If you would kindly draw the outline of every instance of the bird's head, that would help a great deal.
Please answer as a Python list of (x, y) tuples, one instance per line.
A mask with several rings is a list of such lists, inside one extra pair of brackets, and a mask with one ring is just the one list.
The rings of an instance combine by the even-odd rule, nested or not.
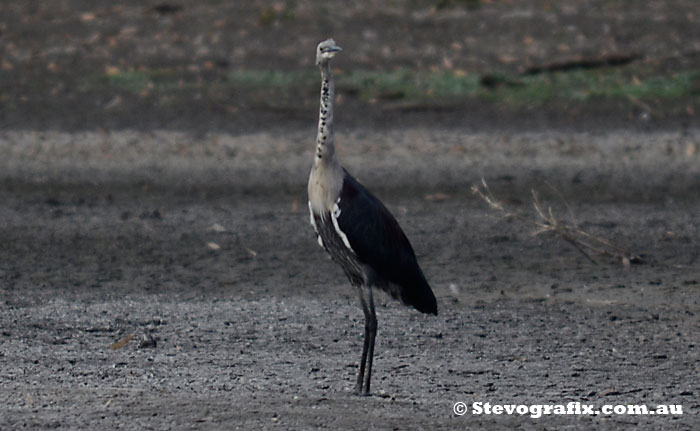
[(316, 55), (316, 65), (320, 65), (329, 61), (334, 55), (343, 49), (336, 45), (334, 39), (328, 39), (318, 44)]

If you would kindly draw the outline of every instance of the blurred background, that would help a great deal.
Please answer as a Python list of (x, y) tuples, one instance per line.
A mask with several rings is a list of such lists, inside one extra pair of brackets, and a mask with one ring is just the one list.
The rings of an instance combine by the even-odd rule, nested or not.
[(251, 131), (271, 126), (313, 125), (317, 100), (317, 72), (314, 66), (314, 48), (319, 41), (332, 36), (345, 50), (335, 63), (338, 86), (339, 120), (348, 125), (382, 125), (420, 122), (475, 127), (534, 126), (597, 127), (637, 124), (686, 125), (696, 121), (700, 102), (700, 12), (696, 0), (409, 0), (346, 2), (337, 0), (315, 1), (95, 1), (73, 0), (33, 1), (6, 0), (0, 3), (0, 128), (164, 128)]

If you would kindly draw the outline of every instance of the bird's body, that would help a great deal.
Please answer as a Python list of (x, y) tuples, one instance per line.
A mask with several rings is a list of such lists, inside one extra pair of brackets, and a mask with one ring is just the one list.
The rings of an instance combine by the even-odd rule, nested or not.
[(333, 139), (333, 109), (334, 87), (329, 61), (341, 49), (330, 39), (319, 44), (317, 54), (317, 65), (321, 68), (322, 83), (319, 122), (315, 155), (308, 185), (310, 220), (317, 234), (319, 243), (342, 268), (352, 285), (358, 288), (361, 303), (365, 316), (365, 338), (361, 363), (355, 392), (369, 394), (374, 343), (377, 325), (372, 288), (378, 287), (392, 296), (424, 313), (437, 314), (437, 302), (417, 262), (413, 248), (395, 219), (384, 205), (342, 167), (336, 158)]
[(320, 243), (342, 268), (352, 285), (359, 286), (364, 284), (378, 287), (396, 299), (400, 299), (404, 304), (413, 306), (420, 311), (435, 314), (437, 310), (436, 301), (424, 276), (417, 263), (415, 255), (410, 243), (394, 218), (384, 205), (344, 169), (342, 186), (333, 206), (329, 211), (318, 214), (312, 208), (310, 211), (313, 218), (312, 224), (316, 230)]

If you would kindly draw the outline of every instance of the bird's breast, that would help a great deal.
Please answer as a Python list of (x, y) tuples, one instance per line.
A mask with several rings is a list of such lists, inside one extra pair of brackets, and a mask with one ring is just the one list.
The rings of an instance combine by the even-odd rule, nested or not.
[(341, 190), (343, 181), (342, 174), (342, 169), (331, 166), (325, 166), (322, 164), (315, 164), (311, 171), (308, 184), (308, 195), (310, 208), (312, 212), (318, 215), (326, 214), (331, 210), (339, 195)]

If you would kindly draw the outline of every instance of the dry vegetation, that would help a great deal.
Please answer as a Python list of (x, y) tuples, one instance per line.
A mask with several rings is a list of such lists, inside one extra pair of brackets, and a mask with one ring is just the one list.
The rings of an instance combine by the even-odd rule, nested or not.
[[(534, 209), (534, 215), (509, 210), (503, 202), (494, 197), (485, 179), (481, 178), (481, 185), (472, 185), (472, 192), (486, 202), (492, 209), (497, 210), (502, 217), (509, 219), (515, 219), (526, 224), (534, 225), (536, 229), (531, 235), (535, 236), (546, 235), (555, 235), (569, 243), (579, 251), (592, 263), (599, 264), (593, 256), (604, 256), (613, 258), (627, 267), (633, 264), (640, 264), (644, 262), (642, 258), (615, 244), (606, 239), (587, 232), (578, 227), (575, 217), (569, 208), (569, 221), (562, 221), (555, 216), (551, 206), (544, 207), (540, 201), (536, 191), (532, 189), (532, 205)], [(568, 204), (564, 201), (568, 209)]]

